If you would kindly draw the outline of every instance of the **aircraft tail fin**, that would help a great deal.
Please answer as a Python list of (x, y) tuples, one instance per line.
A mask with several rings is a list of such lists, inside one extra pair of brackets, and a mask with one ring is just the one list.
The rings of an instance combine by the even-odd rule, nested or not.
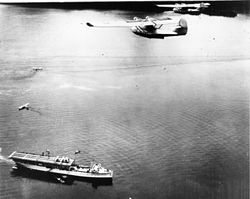
[(181, 18), (179, 21), (179, 23), (180, 27), (185, 28), (189, 27), (187, 25), (187, 21), (185, 19)]
[(179, 28), (175, 31), (180, 35), (186, 35), (187, 33), (188, 28), (187, 21), (184, 19), (182, 17), (179, 21)]

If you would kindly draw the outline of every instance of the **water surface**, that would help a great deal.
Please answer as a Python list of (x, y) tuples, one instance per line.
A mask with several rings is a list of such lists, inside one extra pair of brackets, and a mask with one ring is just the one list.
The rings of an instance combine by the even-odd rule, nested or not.
[[(189, 28), (187, 36), (156, 40), (137, 37), (127, 28), (91, 29), (85, 26), (86, 21), (118, 21), (131, 19), (135, 16), (144, 17), (148, 15), (155, 17), (164, 17), (172, 13), (167, 12), (155, 14), (137, 11), (103, 10), (73, 10), (29, 8), (14, 6), (0, 5), (0, 146), (2, 150), (0, 158), (0, 194), (1, 198), (181, 198), (214, 198), (233, 199), (248, 198), (249, 102), (249, 79), (250, 39), (249, 16), (240, 14), (233, 18), (203, 15), (195, 16), (185, 15)], [(114, 179), (112, 186), (94, 186), (90, 183), (76, 181), (71, 185), (64, 185), (40, 179), (12, 175), (10, 172), (12, 165), (6, 158), (14, 150), (40, 152), (49, 148), (54, 155), (67, 155), (72, 157), (76, 148), (82, 151), (76, 157), (78, 162), (89, 163), (94, 160), (100, 162), (106, 167), (114, 170)], [(18, 106), (30, 102), (31, 111), (18, 111)], [(32, 71), (33, 66), (44, 67), (44, 71), (36, 72)]]

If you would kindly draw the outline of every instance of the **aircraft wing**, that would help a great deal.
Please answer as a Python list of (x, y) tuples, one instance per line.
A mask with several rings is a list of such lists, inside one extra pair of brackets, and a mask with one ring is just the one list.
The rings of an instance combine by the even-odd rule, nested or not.
[(172, 4), (173, 5), (162, 4), (158, 4), (155, 6), (162, 8), (176, 8), (177, 6), (178, 5), (174, 5)]
[(150, 26), (161, 25), (168, 24), (172, 23), (172, 18), (166, 17), (167, 18), (158, 19), (147, 17), (144, 19), (139, 18), (135, 17), (133, 20), (129, 20), (118, 22), (106, 23), (96, 24), (88, 22), (86, 24), (87, 26), (92, 27), (126, 27), (143, 26)]
[(105, 28), (112, 27), (125, 27), (142, 26), (148, 26), (153, 25), (155, 24), (150, 21), (136, 21), (133, 20), (129, 21), (109, 23), (96, 24), (88, 22), (85, 24), (90, 27), (99, 27), (103, 28), (107, 27)]
[(170, 5), (164, 4), (158, 4), (155, 6), (162, 8), (197, 8), (201, 7), (201, 4), (197, 3), (193, 4), (186, 4), (182, 3), (184, 4), (174, 4)]
[(173, 20), (172, 18), (169, 18), (165, 19), (152, 19), (152, 23), (154, 23), (156, 25), (168, 25), (175, 24), (179, 21)]

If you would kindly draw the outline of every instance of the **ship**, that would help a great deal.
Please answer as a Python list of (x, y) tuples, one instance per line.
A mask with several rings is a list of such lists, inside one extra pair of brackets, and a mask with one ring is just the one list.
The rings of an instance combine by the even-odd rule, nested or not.
[(13, 170), (27, 170), (31, 172), (40, 172), (53, 175), (57, 177), (59, 181), (65, 182), (63, 180), (71, 177), (89, 180), (111, 180), (112, 182), (113, 176), (113, 171), (109, 169), (102, 167), (100, 163), (92, 163), (89, 165), (81, 165), (76, 163), (75, 159), (70, 158), (62, 156), (50, 156), (50, 153), (44, 153), (40, 154), (23, 152), (14, 151), (8, 158), (15, 162), (15, 166), (12, 167)]

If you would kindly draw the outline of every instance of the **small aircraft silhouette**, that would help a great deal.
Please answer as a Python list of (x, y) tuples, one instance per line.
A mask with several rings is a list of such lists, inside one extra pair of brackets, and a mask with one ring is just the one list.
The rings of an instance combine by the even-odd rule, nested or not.
[(40, 71), (44, 69), (41, 67), (33, 67), (32, 69), (35, 71)]
[(210, 3), (203, 3), (203, 2), (201, 3), (185, 4), (186, 3), (177, 4), (179, 3), (172, 5), (160, 4), (156, 5), (157, 7), (162, 8), (168, 8), (172, 9), (175, 13), (188, 14), (199, 14), (201, 13), (211, 5)]
[(19, 111), (22, 110), (26, 109), (27, 110), (31, 109), (30, 108), (29, 103), (27, 103), (19, 107), (18, 108)]
[(181, 19), (176, 22), (176, 21), (169, 17), (164, 19), (158, 19), (147, 17), (144, 19), (136, 17), (135, 16), (133, 20), (128, 20), (123, 23), (114, 23), (97, 25), (87, 22), (87, 26), (92, 27), (131, 27), (131, 31), (135, 34), (143, 37), (150, 38), (154, 38), (163, 39), (166, 37), (175, 36), (186, 35), (188, 27), (187, 28), (187, 23), (185, 19)]

